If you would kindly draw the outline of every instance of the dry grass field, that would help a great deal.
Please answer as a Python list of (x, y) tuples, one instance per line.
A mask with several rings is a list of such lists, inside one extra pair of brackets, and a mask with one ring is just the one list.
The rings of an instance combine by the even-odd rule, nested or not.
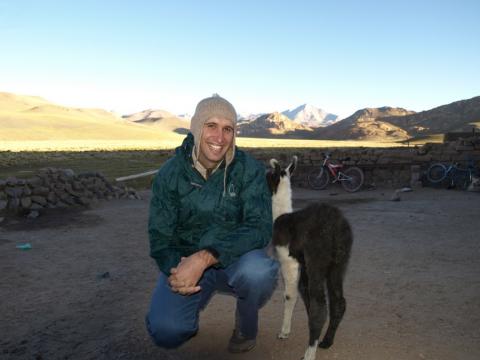
[[(26, 151), (94, 151), (137, 150), (172, 149), (180, 145), (185, 135), (170, 134), (168, 139), (162, 139), (160, 136), (156, 139), (75, 139), (31, 140), (18, 140), (12, 141), (4, 140), (0, 140), (0, 151), (11, 151), (15, 152)], [(300, 148), (345, 147), (397, 147), (406, 145), (394, 142), (352, 141), (314, 140), (280, 139), (246, 138), (237, 138), (237, 145), (246, 148)]]

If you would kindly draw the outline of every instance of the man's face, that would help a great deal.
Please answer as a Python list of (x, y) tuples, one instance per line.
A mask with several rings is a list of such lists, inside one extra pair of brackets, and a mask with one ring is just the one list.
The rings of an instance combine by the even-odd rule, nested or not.
[(234, 129), (231, 121), (223, 118), (213, 117), (208, 119), (204, 125), (200, 142), (199, 162), (206, 168), (211, 169), (218, 165), (222, 160), (232, 144), (234, 136)]

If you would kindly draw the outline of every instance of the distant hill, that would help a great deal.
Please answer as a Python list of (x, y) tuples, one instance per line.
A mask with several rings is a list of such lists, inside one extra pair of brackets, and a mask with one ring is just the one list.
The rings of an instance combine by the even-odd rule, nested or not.
[(316, 139), (347, 140), (404, 140), (412, 138), (456, 132), (471, 131), (472, 127), (480, 128), (480, 96), (465, 100), (457, 101), (450, 104), (437, 107), (430, 110), (424, 111), (418, 113), (400, 108), (383, 107), (379, 108), (367, 108), (356, 112), (351, 116), (323, 129), (317, 129), (312, 136)]
[(174, 132), (180, 134), (184, 134), (188, 133), (190, 126), (190, 121), (186, 119), (177, 117), (168, 112), (164, 110), (150, 110), (152, 109), (128, 115), (124, 115), (123, 118), (129, 121), (139, 124), (155, 127), (164, 131), (170, 132), (168, 131)]
[(287, 117), (277, 112), (265, 114), (249, 122), (240, 123), (237, 128), (237, 132), (239, 136), (248, 137), (263, 137), (267, 138), (272, 137), (295, 137), (302, 138), (306, 137), (308, 133), (312, 132), (312, 129), (306, 126), (297, 123), (291, 120)]
[(315, 128), (328, 126), (336, 122), (338, 118), (338, 116), (334, 114), (328, 113), (321, 109), (309, 104), (304, 104), (294, 109), (283, 111), (282, 114), (286, 116), (295, 122), (299, 124), (307, 126), (311, 128)]
[(0, 92), (0, 141), (68, 140), (152, 140), (156, 141), (176, 139), (177, 135), (170, 131), (154, 130), (147, 126), (126, 120), (115, 114), (101, 109), (75, 108), (58, 105), (39, 97), (19, 95), (10, 93)]
[(407, 140), (410, 136), (407, 131), (384, 120), (386, 117), (393, 118), (413, 114), (414, 112), (400, 108), (382, 107), (380, 108), (368, 108), (357, 111), (351, 116), (325, 128), (317, 129), (313, 135), (314, 139), (320, 139), (343, 140), (347, 139), (352, 140)]
[(387, 117), (382, 120), (402, 128), (406, 131), (413, 137), (426, 135), (443, 134), (449, 132), (456, 132), (471, 131), (473, 126), (480, 129), (480, 96), (469, 99), (457, 101), (449, 104), (437, 107), (427, 111), (411, 114), (401, 117)]

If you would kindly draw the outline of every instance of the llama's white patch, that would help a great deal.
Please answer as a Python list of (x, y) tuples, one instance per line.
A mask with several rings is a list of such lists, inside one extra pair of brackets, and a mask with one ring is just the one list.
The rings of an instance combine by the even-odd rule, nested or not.
[(299, 266), (298, 261), (289, 255), (289, 251), (288, 246), (276, 246), (276, 250), (277, 256), (281, 265), (281, 270), (285, 285), (284, 296), (284, 310), (283, 321), (281, 331), (278, 335), (278, 338), (283, 339), (288, 338), (291, 328), (291, 321), (293, 313), (298, 297)]
[(292, 212), (292, 192), (291, 187), (290, 180), (288, 176), (281, 176), (279, 184), (276, 193), (272, 197), (272, 205), (273, 203), (272, 209), (273, 221), (275, 221), (279, 216), (283, 214)]
[(309, 346), (307, 349), (303, 358), (303, 360), (315, 360), (316, 353), (318, 346), (318, 341), (317, 339), (313, 345), (314, 346)]

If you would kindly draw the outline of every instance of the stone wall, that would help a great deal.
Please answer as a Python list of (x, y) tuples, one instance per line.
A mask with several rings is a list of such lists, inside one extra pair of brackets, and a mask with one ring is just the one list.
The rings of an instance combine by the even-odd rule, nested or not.
[(97, 172), (84, 173), (76, 175), (72, 170), (64, 169), (45, 168), (41, 170), (33, 177), (26, 179), (20, 179), (12, 177), (0, 181), (0, 213), (19, 215), (26, 215), (30, 217), (37, 217), (42, 209), (61, 208), (76, 206), (87, 206), (102, 199), (108, 200), (118, 198), (140, 199), (138, 195), (134, 189), (123, 186), (111, 185), (103, 175)]
[(313, 148), (303, 149), (299, 148), (271, 149), (247, 149), (255, 158), (268, 164), (269, 158), (276, 158), (285, 163), (290, 161), (293, 155), (297, 155), (299, 159), (299, 165), (292, 179), (295, 186), (308, 187), (307, 174), (313, 169), (321, 166), (323, 159), (322, 153), (330, 152), (333, 159), (351, 158), (344, 164), (359, 167), (365, 172), (365, 186), (369, 185), (393, 187), (413, 186), (418, 185), (423, 174), (430, 164), (436, 162), (441, 162), (445, 163), (456, 162), (465, 167), (472, 161), (479, 169), (480, 165), (480, 141), (478, 137), (474, 139), (459, 139), (453, 142), (434, 144), (429, 144), (419, 147), (377, 148)]

